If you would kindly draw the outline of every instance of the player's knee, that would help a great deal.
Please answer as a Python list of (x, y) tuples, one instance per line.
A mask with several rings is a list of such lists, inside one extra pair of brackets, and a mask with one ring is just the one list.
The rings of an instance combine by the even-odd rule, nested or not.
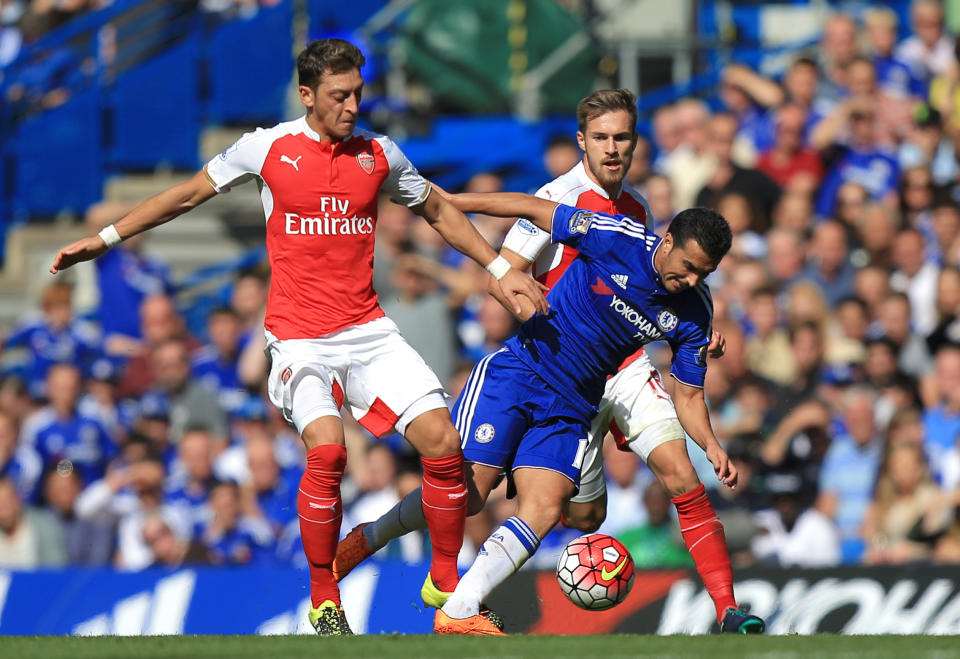
[(564, 510), (564, 520), (565, 526), (584, 533), (592, 533), (598, 530), (604, 521), (606, 514), (606, 509), (604, 505), (599, 505), (599, 502), (592, 502), (589, 504), (584, 504), (568, 505)]
[(301, 434), (301, 438), (305, 446), (308, 451), (318, 446), (334, 444), (339, 445), (344, 445), (345, 441), (343, 435), (342, 424), (339, 417), (325, 416), (308, 423)]
[(663, 469), (658, 475), (661, 483), (668, 493), (671, 498), (676, 497), (696, 489), (700, 484), (699, 478), (693, 466), (688, 461), (684, 463), (674, 464), (670, 465), (667, 469)]
[(432, 429), (432, 431), (419, 448), (420, 453), (426, 457), (445, 457), (461, 452), (460, 436), (455, 427), (449, 421), (445, 423), (437, 423)]
[(450, 423), (446, 423), (438, 433), (436, 444), (436, 449), (442, 457), (456, 454), (461, 452), (461, 438), (455, 427)]

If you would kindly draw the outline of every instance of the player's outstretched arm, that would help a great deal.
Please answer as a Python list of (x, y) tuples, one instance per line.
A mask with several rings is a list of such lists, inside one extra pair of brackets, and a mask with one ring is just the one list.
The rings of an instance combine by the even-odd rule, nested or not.
[[(209, 199), (217, 193), (202, 170), (189, 180), (174, 186), (142, 202), (123, 218), (97, 235), (81, 239), (61, 249), (56, 256), (49, 271), (53, 274), (66, 269), (77, 263), (94, 259), (107, 251), (111, 247), (107, 243), (112, 228), (116, 235), (112, 238), (117, 242), (169, 221)], [(107, 238), (103, 237), (107, 231)]]
[(703, 389), (684, 384), (675, 378), (674, 399), (678, 419), (686, 432), (705, 452), (713, 466), (719, 480), (734, 489), (737, 483), (738, 475), (736, 468), (720, 445), (713, 431), (704, 397)]
[(464, 213), (479, 213), (492, 216), (508, 218), (517, 216), (527, 218), (544, 231), (551, 232), (553, 216), (557, 203), (527, 194), (510, 192), (498, 193), (463, 193), (449, 196), (451, 203)]
[(411, 209), (423, 217), (453, 247), (489, 270), (497, 280), (499, 286), (514, 312), (518, 314), (523, 310), (521, 300), (525, 297), (532, 302), (536, 311), (544, 313), (550, 308), (544, 296), (545, 287), (527, 275), (504, 262), (465, 215), (437, 190), (432, 190), (427, 199), (421, 204)]

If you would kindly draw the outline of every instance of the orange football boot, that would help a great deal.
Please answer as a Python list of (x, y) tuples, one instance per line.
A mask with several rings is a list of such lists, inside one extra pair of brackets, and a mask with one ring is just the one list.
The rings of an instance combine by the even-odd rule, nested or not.
[(367, 546), (363, 530), (369, 523), (362, 523), (352, 529), (348, 535), (338, 543), (335, 557), (331, 567), (334, 579), (339, 582), (359, 564), (375, 552)]
[(442, 610), (438, 609), (435, 615), (434, 624), (434, 633), (440, 634), (508, 636), (495, 626), (488, 617), (478, 614), (465, 619), (457, 619), (449, 617)]

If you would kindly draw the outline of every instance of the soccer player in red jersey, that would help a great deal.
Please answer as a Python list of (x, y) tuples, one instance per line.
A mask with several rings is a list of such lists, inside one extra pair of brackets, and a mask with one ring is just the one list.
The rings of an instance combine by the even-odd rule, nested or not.
[[(598, 413), (591, 426), (577, 494), (565, 503), (561, 523), (585, 532), (595, 531), (606, 517), (606, 493), (601, 441), (610, 429), (622, 450), (631, 450), (641, 456), (670, 494), (678, 512), (682, 534), (700, 575), (714, 603), (722, 631), (752, 633), (764, 630), (763, 621), (740, 610), (734, 599), (732, 571), (722, 526), (688, 457), (685, 436), (672, 399), (662, 385), (659, 374), (642, 349), (624, 361), (619, 372), (608, 380)], [(536, 196), (552, 201), (611, 215), (624, 214), (646, 223), (652, 233), (652, 219), (645, 199), (623, 182), (631, 161), (636, 140), (636, 98), (628, 89), (595, 91), (578, 103), (578, 142), (584, 158), (568, 172), (540, 188)], [(551, 288), (579, 253), (568, 245), (550, 242), (550, 234), (523, 219), (517, 221), (503, 243), (502, 254), (516, 269), (533, 268), (534, 277)], [(402, 503), (373, 523), (356, 527), (339, 545), (334, 570), (339, 578), (391, 538), (423, 525), (420, 512)], [(716, 470), (729, 461), (723, 449), (716, 442), (703, 448)], [(714, 332), (709, 350), (714, 357), (722, 355), (724, 339)], [(527, 303), (519, 318), (526, 321), (537, 309)], [(511, 302), (492, 287), (490, 292), (509, 308)], [(618, 284), (626, 289), (627, 281), (622, 274)], [(468, 474), (473, 474), (473, 466), (467, 463)]]
[(310, 621), (320, 635), (350, 634), (332, 569), (341, 519), (340, 483), (347, 459), (340, 411), (344, 403), (364, 427), (378, 437), (397, 429), (421, 454), (424, 474), (422, 504), (433, 543), (432, 564), (423, 588), (432, 594), (453, 592), (459, 580), (455, 560), (462, 544), (467, 496), (459, 434), (453, 425), (437, 377), (384, 315), (371, 284), (378, 198), (382, 192), (417, 212), (454, 247), (487, 268), (518, 313), (521, 294), (541, 311), (548, 309), (539, 283), (511, 266), (484, 240), (467, 218), (436, 192), (388, 137), (357, 129), (358, 108), (364, 84), (361, 72), (365, 57), (355, 46), (338, 38), (311, 42), (297, 58), (300, 98), (306, 109), (305, 117), (246, 134), (187, 181), (144, 201), (114, 225), (61, 249), (50, 268), (51, 274), (97, 257), (122, 240), (166, 222), (245, 180), (258, 179), (266, 223), (266, 241), (272, 273), (265, 325), (271, 371), (268, 382), (270, 399), (297, 429), (307, 449), (307, 466), (300, 484), (298, 508), (303, 546), (310, 566), (311, 600)]

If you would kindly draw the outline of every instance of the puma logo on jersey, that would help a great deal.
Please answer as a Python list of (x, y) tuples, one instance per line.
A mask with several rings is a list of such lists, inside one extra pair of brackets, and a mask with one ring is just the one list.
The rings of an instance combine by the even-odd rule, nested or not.
[(467, 490), (462, 490), (464, 491), (454, 493), (450, 493), (448, 494), (448, 498), (454, 500), (462, 498), (467, 495)]
[(294, 167), (295, 170), (299, 172), (299, 168), (298, 164), (300, 159), (302, 159), (302, 155), (293, 160), (286, 155), (280, 155), (280, 161), (289, 164)]
[(314, 509), (329, 510), (335, 510), (337, 505), (324, 505), (315, 503), (311, 501), (308, 503), (309, 507)]

